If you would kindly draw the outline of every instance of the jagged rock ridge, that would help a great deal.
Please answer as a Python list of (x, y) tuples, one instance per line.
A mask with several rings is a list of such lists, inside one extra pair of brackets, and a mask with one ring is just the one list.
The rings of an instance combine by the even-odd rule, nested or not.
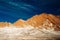
[[(54, 30), (60, 30), (60, 20), (57, 16), (50, 14), (43, 13), (43, 14), (33, 16), (33, 17), (27, 20), (27, 24), (28, 23), (33, 26), (35, 27), (39, 27), (42, 28), (39, 26), (43, 26), (41, 25), (46, 24), (45, 22), (46, 20), (47, 23), (48, 24), (43, 27), (44, 28), (48, 28), (46, 29), (50, 28), (54, 28)], [(49, 26), (50, 24), (54, 26)]]
[[(19, 27), (25, 27), (26, 25), (30, 25), (35, 28), (37, 28), (35, 27), (39, 28), (52, 29), (53, 28), (55, 30), (60, 30), (60, 16), (58, 16), (51, 14), (41, 13), (43, 14), (37, 15), (36, 15), (26, 20), (26, 21), (21, 19), (17, 20), (14, 24), (13, 22), (13, 26), (21, 28)], [(0, 26), (2, 27), (11, 25), (11, 24), (4, 22), (0, 22)]]

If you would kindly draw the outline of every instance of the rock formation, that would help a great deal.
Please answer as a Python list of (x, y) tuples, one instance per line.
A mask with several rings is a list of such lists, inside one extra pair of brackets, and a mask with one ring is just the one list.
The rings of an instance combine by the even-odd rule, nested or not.
[[(56, 16), (52, 14), (48, 14), (44, 13), (42, 14), (33, 16), (33, 17), (27, 20), (27, 23), (32, 26), (35, 27), (40, 27), (40, 29), (42, 25), (45, 25), (43, 28), (48, 28), (46, 29), (53, 28), (55, 29), (53, 30), (60, 30), (60, 19)], [(54, 26), (49, 26), (50, 24)], [(46, 23), (47, 23), (48, 24), (46, 24)]]
[(27, 22), (21, 19), (20, 19), (18, 20), (13, 24), (15, 27), (20, 27), (18, 28), (22, 27), (24, 27), (28, 24), (25, 23)]
[[(36, 15), (30, 18), (25, 21), (25, 20), (20, 19), (13, 23), (12, 25), (19, 28), (23, 27), (27, 27), (25, 26), (29, 25), (35, 28), (40, 28), (51, 29), (56, 30), (60, 30), (60, 16), (58, 16), (51, 14), (41, 13), (43, 14)], [(10, 23), (6, 22), (0, 22), (0, 27), (3, 27), (11, 25)]]
[(12, 23), (4, 22), (0, 22), (0, 28), (5, 27), (9, 27), (11, 24)]

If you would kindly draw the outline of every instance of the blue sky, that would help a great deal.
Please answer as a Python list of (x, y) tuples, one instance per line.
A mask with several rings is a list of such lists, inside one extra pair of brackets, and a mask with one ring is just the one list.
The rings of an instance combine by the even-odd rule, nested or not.
[(46, 13), (51, 13), (56, 15), (60, 15), (60, 0), (0, 0), (0, 22), (4, 21), (4, 22), (8, 21), (6, 22), (14, 22), (19, 19), (24, 19), (25, 20), (37, 14), (40, 14), (45, 12)]

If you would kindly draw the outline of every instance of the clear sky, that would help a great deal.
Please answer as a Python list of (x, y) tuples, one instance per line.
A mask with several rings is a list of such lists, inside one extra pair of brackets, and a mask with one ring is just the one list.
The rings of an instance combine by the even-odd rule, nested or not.
[(0, 0), (0, 22), (4, 21), (5, 22), (14, 22), (19, 19), (24, 19), (25, 20), (33, 16), (33, 15), (40, 14), (45, 12), (46, 13), (51, 13), (56, 15), (60, 15), (60, 0)]

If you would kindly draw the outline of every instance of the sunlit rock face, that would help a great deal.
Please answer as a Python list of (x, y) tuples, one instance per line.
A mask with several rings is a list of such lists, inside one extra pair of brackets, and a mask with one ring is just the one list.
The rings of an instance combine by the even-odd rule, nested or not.
[(4, 28), (4, 27), (8, 26), (8, 27), (12, 25), (11, 23), (5, 22), (0, 22), (0, 28)]
[(20, 28), (20, 27), (24, 27), (26, 24), (24, 20), (20, 19), (16, 21), (13, 25)]
[[(35, 15), (35, 16), (33, 16), (33, 17), (27, 20), (27, 22), (30, 25), (35, 27), (39, 27), (42, 26), (43, 24), (46, 24), (45, 21), (47, 22), (47, 25), (44, 26), (43, 28), (45, 27), (46, 29), (47, 27), (50, 28), (50, 27), (48, 27), (50, 24), (53, 24), (54, 26), (52, 26), (54, 28), (54, 30), (60, 30), (60, 19), (56, 16), (51, 14), (46, 14), (46, 13), (40, 14), (40, 15)], [(47, 26), (46, 28), (45, 26)], [(56, 26), (56, 27), (55, 27)]]
[(25, 21), (25, 20), (20, 19), (15, 22), (15, 23), (1, 22), (0, 23), (0, 40), (60, 40), (60, 21), (59, 17), (51, 14), (42, 13), (44, 14), (36, 15), (34, 16)]

